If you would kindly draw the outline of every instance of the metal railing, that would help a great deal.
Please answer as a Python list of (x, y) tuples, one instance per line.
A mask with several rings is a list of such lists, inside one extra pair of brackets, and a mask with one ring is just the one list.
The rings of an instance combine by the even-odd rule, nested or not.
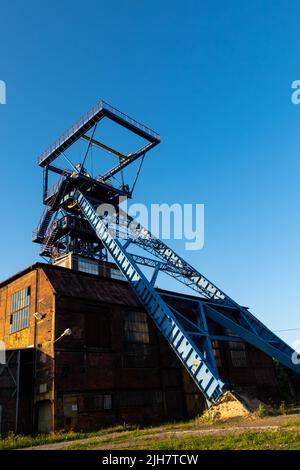
[(117, 116), (121, 119), (144, 132), (150, 135), (157, 140), (160, 140), (160, 135), (155, 132), (155, 131), (144, 125), (115, 108), (106, 102), (102, 100), (103, 106), (103, 108), (107, 109), (109, 111), (116, 116)]
[(160, 136), (156, 132), (120, 111), (101, 99), (95, 106), (94, 106), (77, 121), (69, 128), (50, 146), (38, 157), (38, 161), (39, 165), (43, 161), (63, 144), (71, 137), (83, 127), (86, 123), (90, 121), (103, 109), (108, 111), (112, 114), (118, 117), (122, 120), (128, 123), (157, 140), (160, 140)]
[(99, 101), (95, 106), (86, 113), (69, 128), (50, 146), (38, 157), (38, 163), (40, 163), (52, 153), (60, 146), (64, 143), (81, 128), (97, 114), (102, 108), (102, 101)]
[[(51, 196), (55, 196), (59, 191), (59, 190), (61, 187), (67, 176), (68, 175), (62, 174), (58, 181), (52, 186), (51, 187), (47, 189), (45, 196), (46, 196), (46, 199), (50, 198)], [(53, 204), (53, 201), (52, 202)]]
[(33, 230), (32, 234), (32, 238), (33, 240), (37, 238), (38, 234), (40, 231), (48, 213), (50, 214), (51, 210), (51, 206), (48, 204), (47, 204), (40, 219), (38, 226)]
[(42, 226), (46, 219), (48, 214), (51, 216), (51, 213), (58, 194), (61, 187), (66, 178), (66, 174), (62, 174), (58, 181), (50, 188), (47, 190), (46, 195), (46, 199), (49, 199), (46, 205), (38, 225), (36, 229), (33, 230), (32, 235), (32, 240), (35, 240), (41, 230)]

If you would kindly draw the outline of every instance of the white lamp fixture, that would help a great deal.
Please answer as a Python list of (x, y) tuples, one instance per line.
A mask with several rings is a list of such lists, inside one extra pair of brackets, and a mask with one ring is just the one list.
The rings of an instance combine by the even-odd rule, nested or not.
[(70, 328), (67, 328), (54, 342), (54, 343), (61, 339), (62, 337), (67, 336), (71, 336), (72, 334), (72, 332)]

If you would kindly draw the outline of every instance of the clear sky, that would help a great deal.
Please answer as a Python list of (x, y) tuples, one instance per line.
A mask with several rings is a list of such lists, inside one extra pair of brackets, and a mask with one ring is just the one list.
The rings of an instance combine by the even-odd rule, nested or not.
[[(140, 202), (205, 203), (205, 245), (202, 251), (185, 253), (183, 243), (173, 240), (172, 247), (237, 301), (247, 306), (273, 330), (300, 328), (299, 307), (299, 193), (300, 107), (291, 103), (291, 82), (300, 78), (300, 56), (299, 1), (254, 0), (248, 1), (91, 0), (86, 3), (74, 0), (44, 2), (17, 0), (0, 4), (0, 78), (7, 84), (7, 105), (0, 105), (1, 209), (0, 255), (0, 280), (38, 260), (38, 246), (31, 243), (31, 233), (41, 214), (41, 172), (35, 158), (63, 131), (101, 98), (158, 131), (163, 141), (149, 156), (134, 198)], [(289, 343), (300, 338), (300, 330), (281, 334)]]

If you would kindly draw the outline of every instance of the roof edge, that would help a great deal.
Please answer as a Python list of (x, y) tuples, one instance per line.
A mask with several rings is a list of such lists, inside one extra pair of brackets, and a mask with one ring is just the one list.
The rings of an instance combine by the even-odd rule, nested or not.
[(4, 281), (0, 282), (0, 288), (1, 288), (17, 279), (22, 276), (38, 268), (42, 268), (43, 266), (47, 266), (47, 264), (45, 263), (37, 262), (28, 266), (22, 270), (7, 278)]

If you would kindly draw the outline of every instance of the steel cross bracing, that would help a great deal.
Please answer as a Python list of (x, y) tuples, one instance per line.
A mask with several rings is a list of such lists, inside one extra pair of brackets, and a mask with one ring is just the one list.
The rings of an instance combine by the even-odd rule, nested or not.
[(239, 305), (180, 257), (160, 240), (122, 211), (119, 209), (119, 215), (111, 216), (108, 222), (112, 225), (122, 227), (123, 238), (130, 236), (126, 242), (126, 249), (132, 242), (160, 259), (157, 260), (131, 253), (132, 259), (137, 263), (154, 269), (152, 284), (154, 283), (159, 271), (165, 272), (177, 280), (182, 282), (212, 301), (203, 303), (203, 307), (205, 314), (224, 327), (236, 333), (246, 341), (252, 344), (278, 360), (286, 366), (299, 373), (300, 369), (299, 364), (294, 363), (292, 359), (295, 357), (295, 351), (273, 333), (245, 308)]
[(126, 242), (126, 248), (132, 243), (136, 245), (160, 259), (156, 260), (135, 254), (131, 254), (132, 258), (136, 263), (156, 269), (154, 276), (157, 276), (158, 271), (162, 271), (196, 291), (208, 299), (212, 300), (212, 302), (202, 302), (206, 315), (215, 321), (238, 335), (246, 341), (260, 349), (294, 371), (300, 374), (300, 366), (299, 361), (294, 361), (295, 355), (295, 351), (288, 345), (270, 330), (244, 307), (241, 306), (232, 299), (178, 255), (169, 247), (155, 236), (148, 230), (123, 211), (119, 210), (115, 223), (121, 225), (129, 238)]
[(207, 340), (207, 335), (205, 331), (201, 331), (200, 324), (198, 327), (188, 320), (180, 316), (179, 312), (175, 313), (166, 303), (144, 275), (128, 252), (119, 241), (111, 236), (109, 228), (97, 213), (93, 206), (83, 195), (78, 189), (66, 195), (76, 201), (82, 213), (87, 219), (125, 277), (129, 282), (138, 299), (146, 309), (161, 333), (166, 339), (173, 349), (195, 382), (209, 402), (216, 402), (225, 391), (225, 385), (220, 378), (214, 360), (212, 352), (205, 351), (205, 343), (204, 346), (204, 353), (199, 350), (192, 337), (197, 333), (204, 338), (204, 344)]
[[(154, 268), (152, 280), (148, 281), (152, 288), (159, 271), (162, 271), (195, 290), (211, 302), (198, 300), (202, 316), (207, 316), (225, 328), (269, 355), (296, 372), (300, 374), (300, 365), (295, 360), (295, 351), (278, 337), (244, 307), (241, 306), (228, 296), (204, 276), (196, 270), (159, 239), (152, 234), (148, 230), (119, 208), (118, 212), (106, 218), (105, 225), (111, 233), (118, 233), (127, 239), (122, 248), (127, 254), (133, 263)], [(128, 252), (131, 242), (160, 259), (156, 260)]]

